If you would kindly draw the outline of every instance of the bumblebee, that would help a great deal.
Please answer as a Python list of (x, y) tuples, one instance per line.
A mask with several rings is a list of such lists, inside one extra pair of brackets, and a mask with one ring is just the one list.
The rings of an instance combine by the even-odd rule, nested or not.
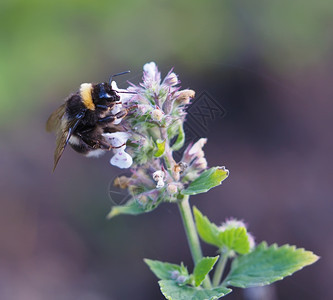
[(104, 133), (110, 133), (124, 130), (118, 125), (122, 119), (127, 115), (128, 110), (123, 108), (117, 91), (112, 88), (111, 83), (113, 77), (128, 73), (127, 71), (111, 76), (109, 83), (106, 82), (97, 84), (89, 83), (85, 83), (81, 84), (79, 90), (75, 93), (70, 95), (60, 107), (52, 113), (47, 121), (46, 128), (47, 132), (56, 132), (56, 148), (54, 154), (54, 164), (53, 171), (54, 171), (63, 153), (65, 148), (68, 144), (76, 151), (89, 157), (98, 156), (113, 148), (119, 148), (123, 146), (115, 147), (111, 145), (103, 136)]

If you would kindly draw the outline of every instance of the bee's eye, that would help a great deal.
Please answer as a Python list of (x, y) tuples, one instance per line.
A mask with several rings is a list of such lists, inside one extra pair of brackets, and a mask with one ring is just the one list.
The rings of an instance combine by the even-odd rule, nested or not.
[(99, 98), (111, 98), (110, 94), (107, 93), (105, 89), (104, 84), (100, 84)]

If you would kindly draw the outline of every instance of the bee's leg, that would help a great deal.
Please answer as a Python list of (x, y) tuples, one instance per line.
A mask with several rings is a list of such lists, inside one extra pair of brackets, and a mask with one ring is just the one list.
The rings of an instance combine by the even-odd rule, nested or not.
[(97, 121), (100, 123), (111, 123), (118, 119), (124, 118), (127, 114), (129, 112), (125, 109), (123, 110), (122, 110), (114, 115), (110, 115), (103, 118), (101, 118)]
[(129, 109), (126, 110), (130, 111), (135, 109), (139, 107), (138, 106), (136, 103), (135, 105), (133, 105), (127, 108)]
[(105, 105), (97, 104), (94, 105), (98, 108), (101, 108), (106, 110), (109, 109), (109, 106)]
[(123, 144), (119, 146), (114, 146), (110, 145), (111, 148), (113, 149), (117, 149), (122, 147), (126, 145), (126, 143)]
[(81, 128), (80, 133), (76, 133), (81, 137), (82, 135), (87, 136), (88, 134), (92, 134), (90, 133), (96, 128), (92, 127), (87, 127), (87, 128), (82, 130)]
[(94, 105), (98, 108), (101, 108), (106, 110), (114, 107), (114, 105), (121, 104), (123, 103), (120, 101), (114, 101), (116, 102), (111, 102), (110, 105), (96, 104)]
[(117, 149), (122, 147), (126, 145), (126, 143), (123, 144), (119, 146), (113, 146), (110, 144), (106, 142), (101, 139), (89, 139), (85, 138), (85, 142), (91, 144), (93, 149), (99, 149), (106, 150)]
[(109, 150), (113, 147), (102, 138), (92, 138), (88, 136), (83, 134), (77, 133), (77, 135), (81, 138), (83, 142), (93, 149), (98, 149)]

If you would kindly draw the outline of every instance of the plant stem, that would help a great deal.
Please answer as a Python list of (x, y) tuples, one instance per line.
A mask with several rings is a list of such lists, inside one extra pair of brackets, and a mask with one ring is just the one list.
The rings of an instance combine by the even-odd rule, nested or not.
[(214, 287), (219, 286), (219, 285), (221, 281), (222, 277), (225, 267), (226, 263), (228, 259), (228, 252), (222, 251), (221, 250), (221, 255), (220, 257), (214, 273), (213, 280), (213, 285)]
[(169, 145), (169, 141), (166, 128), (160, 128), (161, 139), (165, 141), (165, 149), (163, 157), (167, 168), (170, 169), (174, 164), (175, 166), (175, 162), (172, 155), (172, 150)]
[[(178, 202), (178, 204), (186, 234), (194, 264), (196, 265), (198, 261), (202, 258), (202, 251), (200, 245), (199, 239), (193, 217), (191, 209), (189, 202), (189, 196), (184, 196), (184, 198)], [(210, 280), (207, 275), (205, 279), (203, 282), (203, 286), (206, 288), (210, 288), (211, 284)]]

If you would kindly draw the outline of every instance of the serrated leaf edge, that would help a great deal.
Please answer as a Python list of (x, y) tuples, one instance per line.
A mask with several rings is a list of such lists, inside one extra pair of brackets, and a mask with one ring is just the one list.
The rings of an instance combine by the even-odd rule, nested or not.
[[(283, 276), (279, 276), (275, 277), (278, 278), (272, 282), (268, 281), (264, 281), (261, 283), (256, 284), (252, 285), (246, 285), (238, 284), (231, 280), (228, 280), (228, 275), (223, 283), (223, 286), (232, 286), (242, 288), (246, 288), (259, 286), (263, 286), (271, 284), (274, 282), (281, 280), (301, 270), (305, 267), (309, 266), (314, 263), (320, 259), (320, 257), (314, 254), (312, 251), (306, 250), (303, 248), (298, 248), (294, 245), (285, 244), (281, 246), (279, 246), (275, 243), (270, 246), (267, 245), (267, 242), (264, 241), (257, 246), (256, 249), (245, 255), (249, 255), (258, 249), (261, 250), (265, 250), (274, 249), (274, 250), (286, 248), (290, 249), (293, 251), (298, 251), (302, 253), (307, 253), (312, 255), (313, 257), (312, 261), (300, 267), (298, 267), (301, 264), (295, 264), (295, 265), (298, 269), (292, 272), (288, 272)], [(232, 264), (231, 269), (229, 274), (231, 274), (232, 270), (234, 269)]]
[[(164, 290), (163, 282), (166, 281), (173, 282), (174, 284), (174, 281), (170, 280), (159, 280), (158, 283), (160, 287), (161, 293), (165, 296), (167, 300), (178, 300), (174, 298), (169, 297), (171, 296), (166, 295), (167, 293), (165, 292), (168, 292)], [(232, 292), (232, 289), (228, 288), (228, 292), (224, 293), (222, 291), (220, 296), (215, 296), (205, 299), (201, 299), (204, 300), (216, 300), (220, 299), (220, 298), (225, 296), (231, 292)], [(191, 287), (189, 288), (200, 290), (205, 290), (199, 287)], [(195, 298), (195, 300), (198, 300), (198, 298)], [(189, 299), (187, 300), (191, 300), (193, 299)], [(214, 287), (213, 289), (210, 290), (214, 290)], [(180, 285), (179, 287), (181, 288)], [(222, 287), (225, 288), (227, 287)], [(217, 288), (219, 288), (218, 286)]]
[[(204, 172), (200, 174), (198, 178), (191, 182), (187, 188), (181, 191), (182, 194), (185, 195), (194, 195), (207, 192), (211, 189), (222, 184), (222, 183), (229, 175), (229, 171), (227, 168), (226, 170), (224, 166), (216, 166), (218, 167), (213, 167), (204, 171)], [(223, 177), (220, 181), (219, 179), (219, 183), (215, 185), (208, 188), (205, 188), (201, 190), (198, 192), (191, 192), (191, 184), (193, 189), (193, 183), (195, 184), (205, 172), (208, 172), (214, 169), (215, 169), (214, 173), (215, 172), (217, 171), (221, 171), (225, 172)], [(190, 192), (187, 191), (190, 190)]]

